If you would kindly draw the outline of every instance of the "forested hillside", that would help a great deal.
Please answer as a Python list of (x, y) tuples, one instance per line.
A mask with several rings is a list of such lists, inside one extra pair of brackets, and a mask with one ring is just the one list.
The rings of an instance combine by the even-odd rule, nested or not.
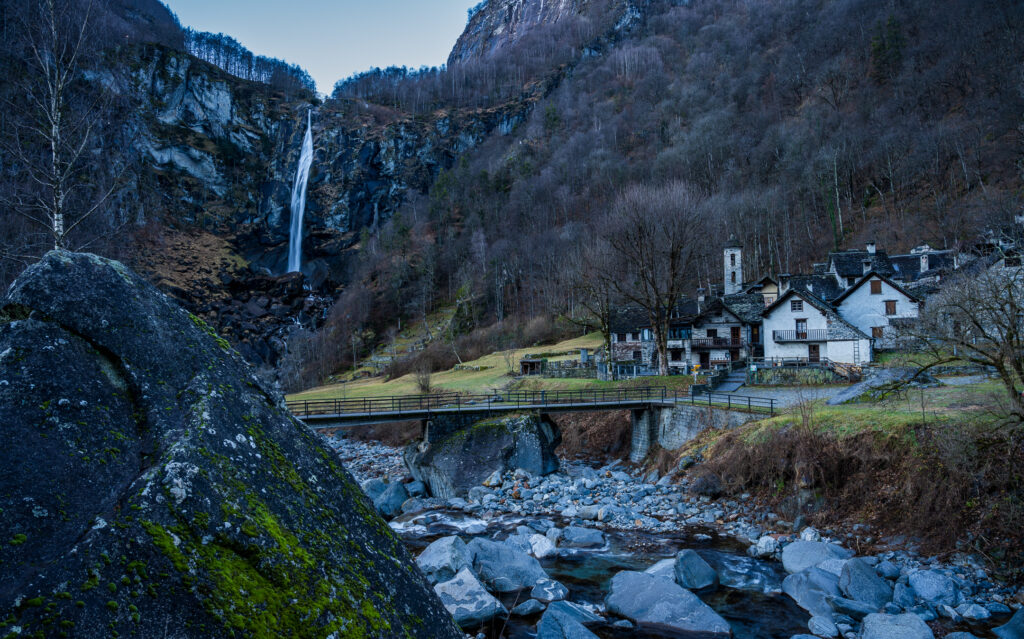
[[(321, 353), (315, 371), (333, 370), (364, 354), (399, 324), (419, 321), (439, 307), (455, 307), (457, 334), (503, 322), (506, 341), (531, 319), (564, 315), (584, 319), (579, 274), (596, 263), (581, 258), (617, 228), (627, 200), (670, 212), (681, 192), (699, 209), (686, 226), (698, 249), (689, 284), (719, 281), (721, 245), (734, 232), (745, 246), (745, 276), (807, 269), (829, 249), (876, 240), (883, 249), (902, 250), (926, 241), (941, 248), (969, 242), (982, 230), (1020, 211), (1024, 170), (1024, 51), (1021, 3), (993, 0), (944, 2), (866, 0), (761, 2), (734, 0), (490, 0), (475, 6), (445, 68), (374, 70), (341, 81), (323, 105), (311, 92), (309, 77), (296, 66), (251, 54), (228, 35), (186, 32), (160, 3), (137, 0), (97, 1), (88, 17), (87, 49), (74, 59), (65, 97), (67, 164), (57, 170), (48, 160), (44, 101), (47, 58), (31, 55), (43, 42), (38, 3), (19, 1), (0, 4), (4, 115), (0, 118), (4, 246), (0, 280), (6, 282), (55, 241), (40, 225), (63, 191), (74, 246), (151, 264), (188, 263), (175, 252), (214, 245), (227, 270), (202, 266), (169, 278), (171, 291), (256, 360), (273, 367), (282, 353)], [(275, 291), (287, 249), (288, 196), (306, 112), (312, 107), (314, 138), (304, 273), (316, 302), (250, 291)], [(62, 0), (54, 6), (72, 8), (56, 19), (66, 36), (83, 22), (83, 1)], [(251, 329), (274, 308), (274, 334)], [(208, 235), (194, 242), (183, 235), (196, 230)], [(289, 320), (300, 312), (301, 330)]]
[[(354, 96), (412, 110), (441, 107), (446, 87), (469, 78), (488, 77), (487, 89), (500, 93), (520, 81), (556, 85), (511, 135), (493, 137), (442, 174), (430, 191), (430, 215), (403, 210), (361, 251), (362, 282), (395, 313), (411, 312), (396, 303), (429, 289), (435, 302), (473, 299), (482, 324), (510, 315), (526, 316), (574, 311), (572, 272), (578, 262), (573, 249), (611, 228), (608, 213), (629, 186), (662, 198), (681, 182), (700, 194), (702, 217), (693, 229), (704, 249), (692, 281), (719, 282), (721, 245), (734, 232), (746, 246), (746, 277), (807, 269), (831, 248), (856, 246), (871, 238), (889, 250), (904, 250), (926, 241), (937, 247), (959, 246), (1020, 210), (1024, 169), (1024, 79), (1021, 4), (1006, 1), (896, 2), (870, 0), (766, 2), (722, 1), (654, 2), (632, 4), (564, 3), (556, 21), (532, 23), (534, 35), (560, 34), (564, 48), (549, 52), (549, 65), (538, 62), (538, 47), (520, 31), (495, 43), (495, 21), (521, 18), (531, 3), (489, 2), (473, 14), (450, 67), (416, 72), (389, 70), (365, 74), (337, 86), (335, 96)], [(483, 99), (469, 88), (458, 93), (462, 99)]]

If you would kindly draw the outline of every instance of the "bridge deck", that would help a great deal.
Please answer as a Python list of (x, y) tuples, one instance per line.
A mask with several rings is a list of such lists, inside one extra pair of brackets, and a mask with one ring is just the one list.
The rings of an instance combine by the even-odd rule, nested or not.
[(519, 411), (574, 412), (638, 409), (679, 405), (690, 405), (757, 413), (774, 414), (774, 399), (718, 393), (710, 393), (696, 396), (672, 394), (664, 387), (617, 390), (563, 391), (518, 391), (479, 395), (444, 394), (356, 399), (338, 399), (288, 402), (288, 407), (298, 418), (315, 427), (322, 427), (329, 422), (332, 428), (357, 426), (402, 421), (422, 420), (441, 415), (506, 413)]

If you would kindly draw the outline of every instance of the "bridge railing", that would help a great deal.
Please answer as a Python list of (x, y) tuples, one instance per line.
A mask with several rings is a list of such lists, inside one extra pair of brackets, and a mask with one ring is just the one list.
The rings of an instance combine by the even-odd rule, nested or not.
[(678, 404), (688, 404), (696, 406), (708, 406), (714, 408), (742, 411), (756, 413), (766, 413), (774, 416), (776, 409), (776, 400), (772, 398), (738, 395), (728, 393), (706, 392), (698, 395), (675, 395), (671, 398)]
[(473, 411), (492, 408), (532, 408), (561, 405), (582, 404), (592, 405), (643, 402), (665, 402), (671, 399), (666, 387), (645, 387), (644, 388), (532, 391), (497, 391), (487, 394), (464, 394), (452, 393), (349, 399), (303, 400), (286, 402), (288, 407), (296, 417), (363, 414), (367, 415), (382, 414), (422, 413), (437, 410)]

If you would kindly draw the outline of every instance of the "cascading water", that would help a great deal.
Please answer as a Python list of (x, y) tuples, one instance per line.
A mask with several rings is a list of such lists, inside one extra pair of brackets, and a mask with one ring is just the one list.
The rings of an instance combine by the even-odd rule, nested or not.
[(313, 151), (311, 127), (311, 113), (307, 112), (308, 119), (291, 198), (291, 215), (288, 266), (288, 272), (296, 272), (301, 270), (302, 227), (306, 196), (308, 178), (312, 161)]

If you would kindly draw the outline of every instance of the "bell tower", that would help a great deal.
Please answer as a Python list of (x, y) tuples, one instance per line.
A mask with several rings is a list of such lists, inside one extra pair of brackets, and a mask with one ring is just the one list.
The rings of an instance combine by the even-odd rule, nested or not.
[(733, 233), (724, 247), (724, 294), (729, 295), (741, 292), (743, 281), (742, 256), (742, 245)]

